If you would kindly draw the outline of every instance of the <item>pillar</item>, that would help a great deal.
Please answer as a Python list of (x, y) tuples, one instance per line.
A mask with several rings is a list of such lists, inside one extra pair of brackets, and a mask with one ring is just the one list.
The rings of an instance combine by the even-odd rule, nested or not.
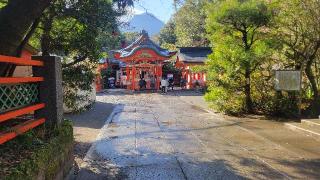
[(126, 66), (126, 85), (128, 90), (130, 89), (130, 85), (129, 87), (128, 83), (130, 79), (130, 71), (127, 63)]
[(160, 63), (159, 65), (157, 65), (156, 69), (157, 67), (157, 78), (158, 76), (156, 85), (157, 86), (156, 89), (159, 90), (160, 86), (160, 82), (162, 78), (162, 67)]
[(136, 72), (136, 68), (133, 64), (132, 69), (132, 90), (135, 90), (135, 86), (136, 82), (135, 84)]
[(46, 121), (46, 128), (50, 131), (56, 127), (60, 125), (63, 120), (63, 101), (62, 78), (62, 69), (61, 60), (59, 57), (51, 56), (33, 56), (32, 59), (37, 60), (44, 62), (44, 67), (33, 67), (33, 72), (34, 76), (40, 76), (44, 78), (44, 81), (40, 83), (39, 88), (39, 98), (40, 102), (45, 103), (45, 108), (42, 109), (35, 112), (35, 118), (41, 118), (45, 117)]

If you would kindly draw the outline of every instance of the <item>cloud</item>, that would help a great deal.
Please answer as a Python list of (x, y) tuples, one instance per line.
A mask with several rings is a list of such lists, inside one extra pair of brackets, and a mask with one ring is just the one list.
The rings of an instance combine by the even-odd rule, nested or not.
[(134, 8), (133, 11), (134, 14), (142, 14), (146, 11), (136, 8)]

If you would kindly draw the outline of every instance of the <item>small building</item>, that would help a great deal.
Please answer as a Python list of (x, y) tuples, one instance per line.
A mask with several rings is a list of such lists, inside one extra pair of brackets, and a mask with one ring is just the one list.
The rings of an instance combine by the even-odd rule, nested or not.
[(199, 85), (203, 87), (206, 85), (206, 73), (204, 72), (199, 72), (195, 73), (191, 71), (192, 67), (201, 65), (199, 66), (205, 65), (205, 60), (206, 62), (208, 55), (212, 54), (212, 49), (209, 47), (179, 47), (178, 49), (176, 64), (175, 63), (176, 68), (182, 69), (181, 70), (181, 78), (185, 80), (186, 80), (186, 88), (188, 89), (192, 89), (196, 86)]
[[(103, 89), (110, 88), (109, 86), (108, 88), (108, 78), (114, 78), (114, 86), (118, 88), (123, 88), (122, 79), (121, 79), (123, 75), (123, 69), (125, 68), (126, 64), (114, 58), (110, 57), (109, 58), (103, 59), (100, 60), (97, 70), (97, 75), (95, 80), (96, 86), (96, 90), (97, 92), (101, 92)], [(105, 73), (109, 70), (110, 71), (109, 74), (110, 72), (109, 76), (105, 76)]]

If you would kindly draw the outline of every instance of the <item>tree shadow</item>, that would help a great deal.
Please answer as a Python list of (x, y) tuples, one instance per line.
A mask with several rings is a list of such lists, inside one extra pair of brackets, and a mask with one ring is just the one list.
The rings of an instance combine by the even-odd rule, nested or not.
[(92, 106), (92, 108), (87, 111), (81, 113), (75, 114), (65, 114), (64, 117), (65, 118), (73, 121), (73, 126), (76, 127), (85, 127), (97, 129), (101, 129), (107, 119), (112, 112), (116, 105), (116, 104), (107, 103), (96, 101)]
[(320, 169), (319, 171), (320, 165), (320, 159), (309, 159), (311, 160), (306, 159), (294, 161), (290, 161), (282, 160), (281, 159), (276, 161), (283, 165), (294, 169), (294, 171), (300, 174), (303, 174), (306, 178), (307, 179), (320, 179)]

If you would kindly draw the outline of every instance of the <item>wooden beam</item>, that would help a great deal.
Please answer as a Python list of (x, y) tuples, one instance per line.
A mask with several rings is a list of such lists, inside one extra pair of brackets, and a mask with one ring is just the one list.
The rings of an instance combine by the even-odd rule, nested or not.
[(0, 84), (10, 84), (23, 83), (38, 82), (44, 81), (44, 78), (42, 77), (3, 77), (1, 78), (0, 79)]
[(14, 64), (20, 66), (44, 66), (44, 63), (40, 61), (32, 60), (25, 58), (19, 58), (15, 57), (7, 56), (0, 55), (0, 62), (5, 63), (9, 63)]
[(45, 104), (43, 103), (39, 103), (41, 104), (38, 104), (30, 106), (16, 110), (7, 112), (0, 115), (0, 123), (8, 120), (22, 115), (27, 114), (34, 111), (41, 109), (45, 107)]
[(25, 122), (15, 126), (8, 131), (0, 134), (0, 145), (14, 138), (19, 135), (24, 133), (44, 123), (45, 121), (45, 119), (43, 118), (35, 120), (29, 120)]

